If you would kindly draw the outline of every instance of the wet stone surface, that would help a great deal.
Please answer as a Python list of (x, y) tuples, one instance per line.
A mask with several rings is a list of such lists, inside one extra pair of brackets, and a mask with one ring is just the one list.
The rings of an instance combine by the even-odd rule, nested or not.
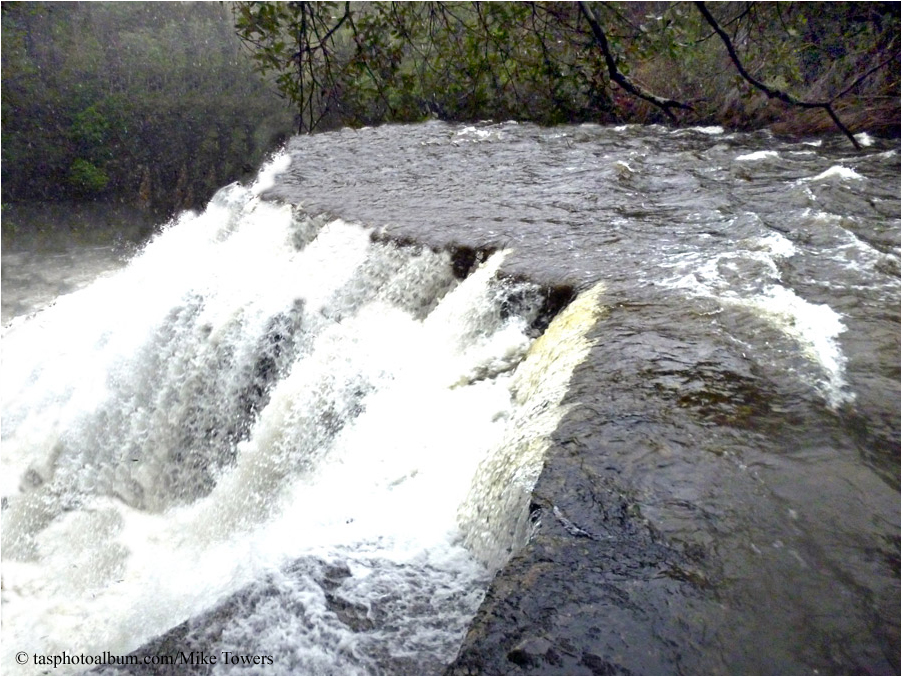
[[(788, 508), (796, 491), (816, 496), (815, 479), (799, 487), (800, 476), (779, 477), (765, 462), (774, 449), (791, 450), (794, 441), (776, 431), (785, 419), (778, 391), (751, 413), (729, 403), (744, 400), (742, 379), (731, 390), (730, 377), (742, 355), (731, 355), (728, 346), (717, 346), (726, 373), (706, 375), (723, 399), (713, 417), (708, 402), (693, 407), (681, 402), (680, 389), (662, 390), (658, 382), (675, 372), (661, 350), (687, 340), (684, 325), (678, 342), (673, 329), (658, 326), (659, 335), (647, 334), (647, 349), (629, 351), (621, 343), (628, 335), (630, 309), (615, 310), (599, 323), (599, 344), (575, 375), (568, 398), (575, 406), (559, 427), (532, 497), (538, 528), (531, 541), (496, 577), (449, 674), (738, 674), (891, 671), (898, 626), (893, 626), (894, 572), (898, 569), (897, 546), (888, 530), (878, 547), (882, 564), (842, 561), (847, 548), (826, 559), (821, 543), (832, 537)], [(830, 421), (796, 421), (793, 428), (807, 430)], [(877, 599), (861, 591), (864, 578), (879, 591)], [(854, 639), (854, 645), (836, 646), (834, 634)], [(622, 376), (630, 372), (647, 376), (641, 385)], [(613, 359), (621, 369), (610, 373)]]

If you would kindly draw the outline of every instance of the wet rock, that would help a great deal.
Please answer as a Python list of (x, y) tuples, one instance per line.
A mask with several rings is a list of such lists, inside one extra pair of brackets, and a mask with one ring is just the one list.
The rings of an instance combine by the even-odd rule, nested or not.
[(327, 592), (325, 596), (328, 609), (335, 613), (339, 620), (350, 628), (355, 632), (372, 630), (375, 626), (373, 620), (368, 617), (368, 608), (364, 605), (351, 602), (335, 594)]
[[(531, 540), (496, 575), (448, 674), (757, 674), (897, 671), (897, 613), (873, 612), (831, 574), (804, 566), (805, 535), (787, 508), (764, 497), (786, 480), (772, 474), (768, 487), (740, 461), (744, 458), (773, 459), (772, 447), (793, 450), (798, 425), (783, 412), (786, 397), (757, 371), (744, 370), (741, 349), (703, 337), (703, 322), (656, 323), (654, 309), (625, 305), (615, 308), (596, 328), (596, 347), (574, 374), (566, 401), (572, 407), (557, 429), (529, 505), (537, 523)], [(885, 618), (886, 637), (857, 633), (870, 615)], [(891, 564), (870, 565), (892, 590)], [(813, 479), (807, 495), (816, 496), (827, 477)], [(809, 611), (817, 607), (828, 621), (813, 621)], [(793, 475), (792, 492), (801, 492), (799, 473)], [(836, 593), (820, 594), (828, 578)], [(805, 421), (808, 431), (827, 424)], [(841, 626), (844, 643), (831, 639)], [(789, 541), (800, 544), (790, 553)], [(709, 356), (717, 354), (717, 370)]]
[(604, 660), (592, 653), (584, 653), (581, 660), (581, 664), (590, 670), (592, 675), (627, 675), (632, 674), (621, 666)]

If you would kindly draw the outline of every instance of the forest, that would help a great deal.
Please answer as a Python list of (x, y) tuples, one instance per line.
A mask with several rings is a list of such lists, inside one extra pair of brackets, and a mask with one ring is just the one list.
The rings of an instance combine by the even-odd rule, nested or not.
[(292, 116), (272, 89), (258, 77), (234, 33), (230, 10), (220, 3), (90, 2), (58, 3), (2, 3), (2, 202), (95, 200), (122, 202), (162, 213), (203, 205), (216, 189), (249, 173), (292, 129)]
[(114, 200), (161, 211), (200, 206), (218, 186), (240, 178), (289, 134), (433, 118), (455, 121), (490, 119), (532, 121), (545, 125), (580, 122), (614, 123), (719, 124), (736, 130), (770, 126), (779, 134), (845, 133), (854, 145), (853, 131), (898, 135), (900, 17), (897, 3), (458, 2), (4, 3), (2, 11), (2, 56), (3, 200)]

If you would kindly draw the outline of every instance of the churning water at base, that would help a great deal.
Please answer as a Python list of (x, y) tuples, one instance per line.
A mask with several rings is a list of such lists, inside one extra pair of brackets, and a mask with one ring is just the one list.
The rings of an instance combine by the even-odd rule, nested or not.
[[(284, 156), (274, 159), (250, 190), (234, 184), (220, 191), (203, 214), (185, 214), (161, 233), (126, 268), (5, 329), (3, 340), (3, 672), (41, 672), (41, 665), (16, 663), (15, 654), (126, 654), (178, 624), (227, 600), (245, 600), (240, 614), (201, 646), (206, 652), (272, 656), (266, 672), (343, 673), (437, 670), (453, 658), (492, 574), (529, 535), (528, 496), (540, 468), (545, 439), (556, 427), (570, 374), (591, 346), (583, 337), (599, 314), (596, 285), (551, 322), (551, 340), (535, 339), (549, 322), (548, 294), (536, 286), (497, 275), (504, 252), (456, 261), (451, 253), (375, 241), (368, 230), (342, 221), (312, 218), (290, 207), (264, 203), (258, 196), (290, 161)], [(220, 662), (215, 671), (248, 670)]]

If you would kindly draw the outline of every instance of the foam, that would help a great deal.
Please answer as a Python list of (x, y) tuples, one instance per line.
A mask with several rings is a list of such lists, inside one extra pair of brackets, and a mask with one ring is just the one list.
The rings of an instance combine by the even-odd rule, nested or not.
[(800, 378), (809, 383), (826, 401), (832, 409), (854, 400), (854, 393), (849, 391), (845, 375), (846, 360), (839, 343), (839, 337), (845, 330), (841, 315), (825, 304), (813, 304), (802, 298), (782, 283), (777, 260), (795, 255), (798, 248), (780, 233), (771, 233), (765, 236), (740, 242), (741, 249), (710, 257), (698, 252), (686, 256), (676, 265), (689, 271), (664, 282), (670, 287), (689, 291), (692, 295), (715, 299), (723, 305), (747, 309), (795, 342), (807, 360), (818, 368), (818, 372), (813, 378), (807, 373), (799, 374)]
[(864, 147), (868, 147), (874, 144), (874, 139), (866, 132), (862, 132), (853, 136), (859, 144)]
[[(454, 278), (449, 255), (373, 242), (367, 229), (338, 220), (310, 220), (259, 198), (269, 174), (289, 166), (277, 157), (251, 190), (233, 184), (218, 193), (204, 212), (175, 219), (130, 265), (10, 330), (4, 340), (3, 478), (4, 634), (2, 665), (7, 672), (40, 668), (13, 664), (13, 653), (124, 653), (249, 586), (272, 580), (282, 596), (235, 624), (219, 641), (221, 649), (247, 651), (250, 641), (280, 653), (280, 671), (381, 672), (403, 658), (423, 667), (450, 661), (479, 602), (490, 572), (515, 545), (505, 532), (506, 552), (489, 557), (463, 539), (467, 503), (481, 496), (480, 464), (502, 452), (507, 472), (518, 468), (516, 500), (504, 504), (510, 521), (524, 522), (527, 496), (572, 369), (588, 348), (578, 337), (597, 315), (581, 301), (553, 349), (539, 349), (526, 334), (542, 303), (534, 287), (498, 277), (505, 252), (496, 253), (463, 281)], [(352, 573), (341, 585), (341, 595), (384, 619), (369, 629), (353, 631), (329, 608), (315, 573), (287, 576), (284, 567), (296, 561), (345, 563)], [(519, 299), (519, 313), (502, 312), (511, 297)], [(395, 600), (378, 607), (389, 589)], [(545, 384), (540, 376), (547, 369), (555, 376)]]
[(836, 165), (813, 177), (800, 179), (803, 181), (819, 181), (836, 177), (841, 179), (858, 180), (864, 180), (864, 177), (856, 172), (852, 169), (841, 165)]
[(778, 158), (780, 154), (776, 151), (767, 150), (765, 151), (759, 151), (747, 154), (740, 155), (735, 158), (736, 161), (757, 161), (772, 158)]

